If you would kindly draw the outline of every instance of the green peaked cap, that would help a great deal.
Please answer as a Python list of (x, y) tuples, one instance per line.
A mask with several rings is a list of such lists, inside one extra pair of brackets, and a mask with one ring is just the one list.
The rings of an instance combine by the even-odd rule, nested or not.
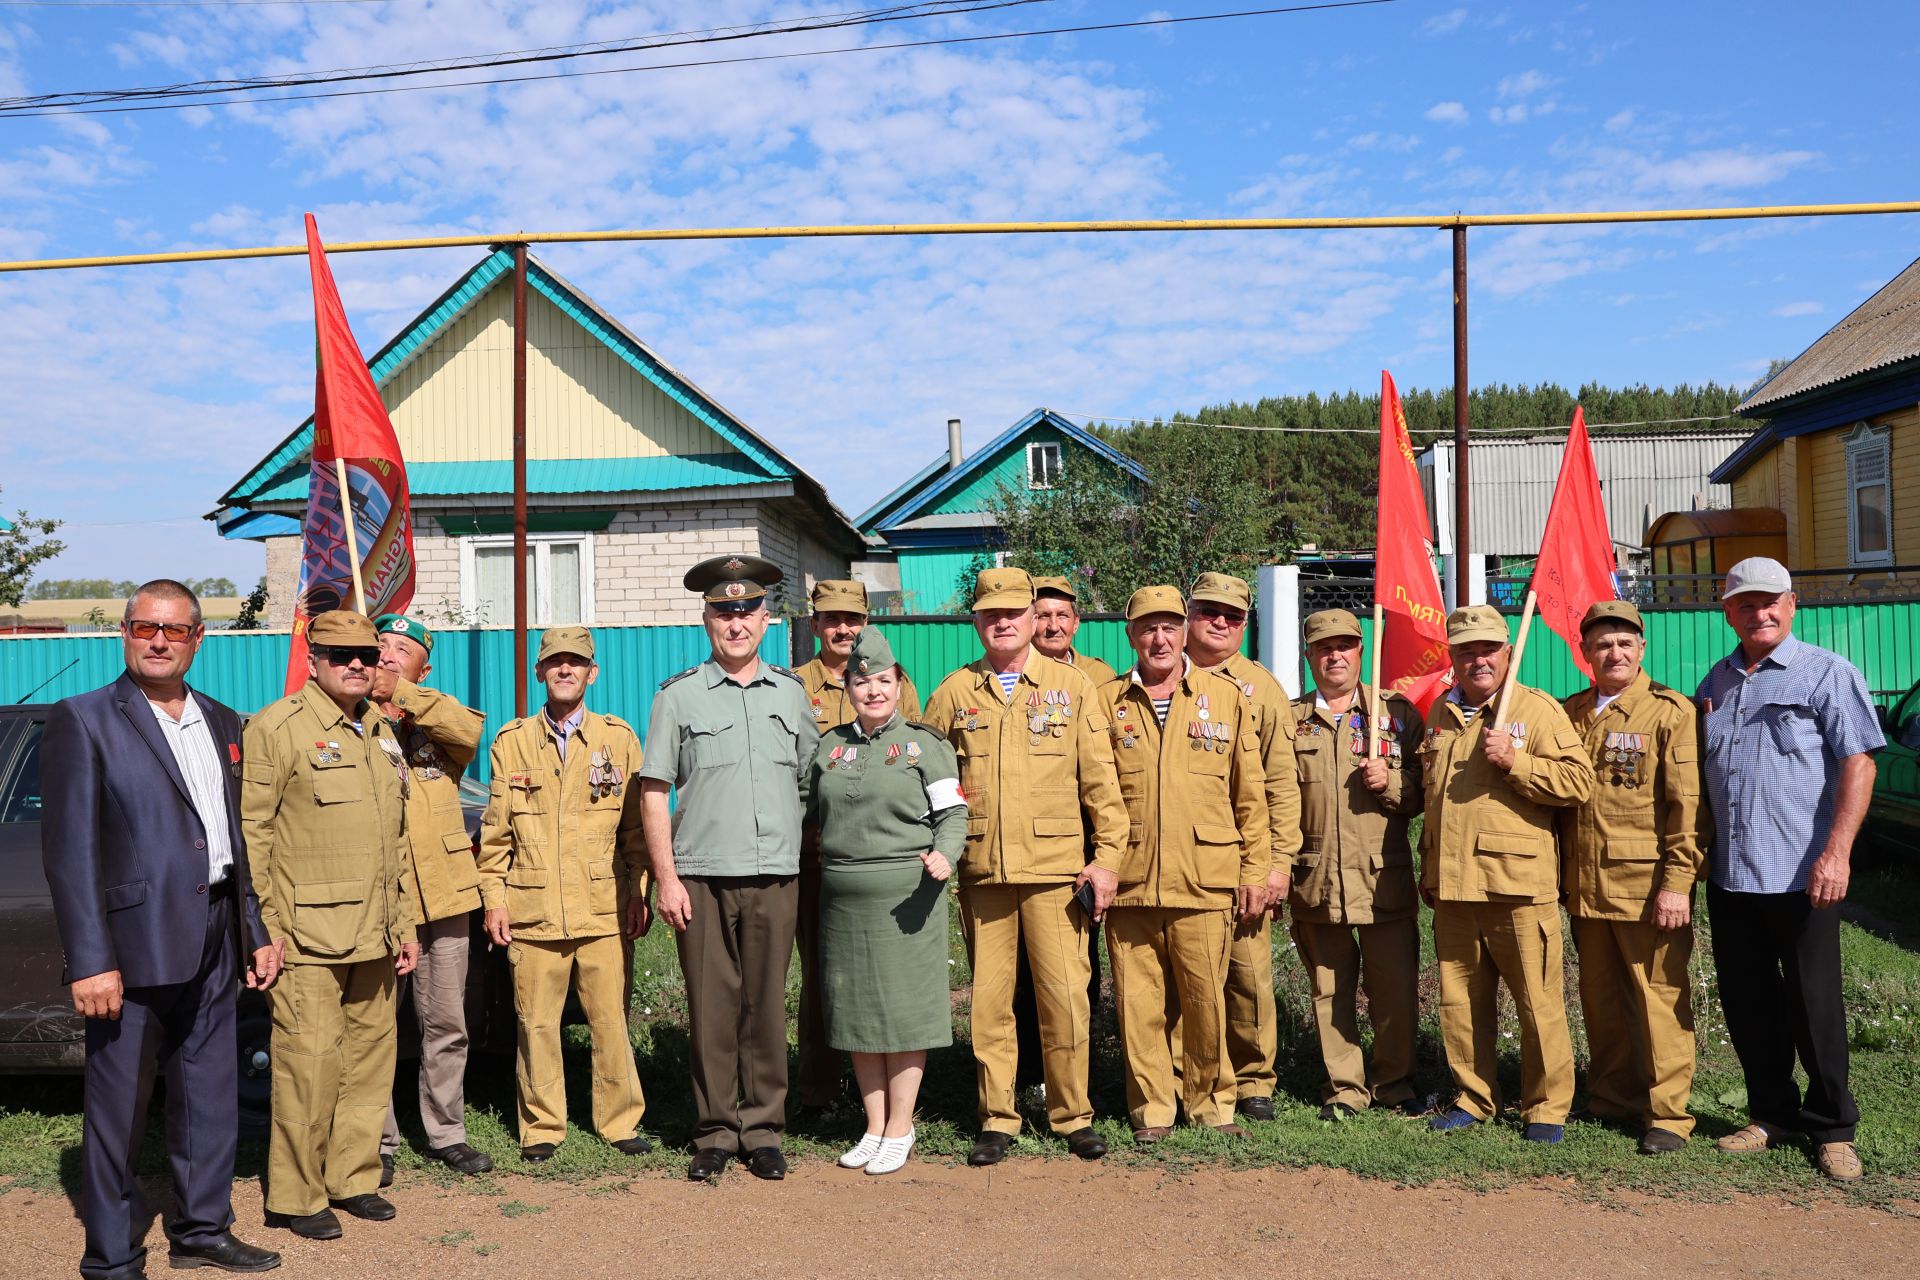
[(860, 631), (856, 638), (848, 661), (847, 678), (880, 672), (896, 666), (896, 659), (889, 643), (876, 627), (867, 626)]

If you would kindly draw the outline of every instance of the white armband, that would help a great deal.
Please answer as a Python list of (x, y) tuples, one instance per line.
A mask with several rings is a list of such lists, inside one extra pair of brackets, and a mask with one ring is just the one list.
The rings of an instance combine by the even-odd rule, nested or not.
[(928, 781), (927, 792), (930, 810), (935, 811), (965, 804), (965, 798), (957, 778), (946, 778)]

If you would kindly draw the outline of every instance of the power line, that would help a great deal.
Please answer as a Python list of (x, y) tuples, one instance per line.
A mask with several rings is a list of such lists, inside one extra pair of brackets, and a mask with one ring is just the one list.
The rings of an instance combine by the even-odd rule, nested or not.
[(578, 44), (550, 46), (387, 64), (310, 71), (274, 76), (255, 76), (119, 89), (68, 91), (0, 98), (0, 112), (32, 107), (79, 107), (108, 102), (124, 102), (427, 75), (491, 67), (537, 63), (830, 30), (1049, 3), (1058, 0), (918, 0), (914, 3), (864, 10), (814, 15), (779, 25), (780, 20), (697, 29)]
[[(0, 117), (23, 118), (78, 114), (115, 114), (256, 103), (315, 100), (522, 83), (560, 79), (818, 58), (847, 54), (988, 43), (1057, 35), (1120, 31), (1391, 4), (1399, 0), (1329, 0), (1325, 2), (1227, 12), (1082, 25), (826, 49), (549, 73), (318, 93), (158, 103), (134, 106), (22, 109), (9, 109), (0, 103)], [(1003, 0), (997, 7), (1036, 0)], [(695, 44), (716, 42), (709, 39), (677, 42)]]
[[(1376, 437), (1380, 434), (1378, 428), (1348, 428), (1265, 426), (1173, 418), (1157, 418), (1145, 416), (1094, 414), (1068, 410), (1055, 410), (1067, 417), (1105, 424), (1192, 426), (1257, 433), (1312, 435), (1356, 435)], [(1647, 427), (1736, 420), (1738, 415), (1729, 413), (1721, 415), (1617, 422), (1589, 423), (1588, 429)], [(1541, 427), (1474, 427), (1475, 437), (1507, 434), (1536, 436), (1544, 438), (1565, 436), (1570, 428), (1557, 426)], [(1453, 427), (1446, 426), (1431, 428), (1408, 428), (1411, 434), (1451, 435)]]

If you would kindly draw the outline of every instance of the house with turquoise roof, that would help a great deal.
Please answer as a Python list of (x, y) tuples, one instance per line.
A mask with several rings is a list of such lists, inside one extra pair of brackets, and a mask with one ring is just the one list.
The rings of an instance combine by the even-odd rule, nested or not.
[(958, 420), (949, 421), (949, 449), (855, 520), (868, 545), (868, 558), (857, 570), (871, 588), (894, 593), (891, 612), (914, 614), (965, 612), (971, 595), (970, 568), (984, 557), (998, 557), (1002, 539), (994, 507), (1003, 494), (1040, 495), (1057, 485), (1066, 468), (1090, 465), (1115, 468), (1145, 484), (1146, 471), (1136, 462), (1051, 409), (1039, 407), (967, 458), (962, 455)]
[[(531, 620), (535, 626), (573, 623), (618, 626), (698, 623), (698, 599), (681, 587), (681, 575), (695, 561), (724, 551), (758, 554), (779, 564), (787, 576), (772, 605), (803, 613), (813, 580), (846, 577), (863, 539), (819, 483), (581, 292), (530, 254), (526, 359)], [(411, 610), (434, 623), (503, 626), (512, 622), (512, 254), (503, 248), (480, 260), (368, 361), (407, 462), (415, 523), (416, 593)], [(223, 536), (265, 545), (272, 625), (291, 625), (314, 422), (310, 416), (241, 475), (210, 514)]]

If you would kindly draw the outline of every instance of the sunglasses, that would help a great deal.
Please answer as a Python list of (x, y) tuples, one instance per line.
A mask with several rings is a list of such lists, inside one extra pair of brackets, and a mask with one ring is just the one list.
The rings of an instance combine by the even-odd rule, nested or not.
[(1230, 625), (1240, 625), (1245, 623), (1247, 616), (1244, 612), (1216, 606), (1204, 605), (1193, 606), (1192, 613), (1199, 618), (1224, 620)]
[(314, 653), (323, 660), (338, 666), (347, 666), (357, 661), (364, 667), (372, 668), (377, 666), (380, 656), (379, 647), (359, 647), (321, 646), (315, 648)]
[(136, 639), (149, 640), (162, 633), (171, 643), (182, 643), (189, 639), (197, 628), (198, 624), (163, 623), (146, 620), (128, 620), (123, 625), (126, 631)]

